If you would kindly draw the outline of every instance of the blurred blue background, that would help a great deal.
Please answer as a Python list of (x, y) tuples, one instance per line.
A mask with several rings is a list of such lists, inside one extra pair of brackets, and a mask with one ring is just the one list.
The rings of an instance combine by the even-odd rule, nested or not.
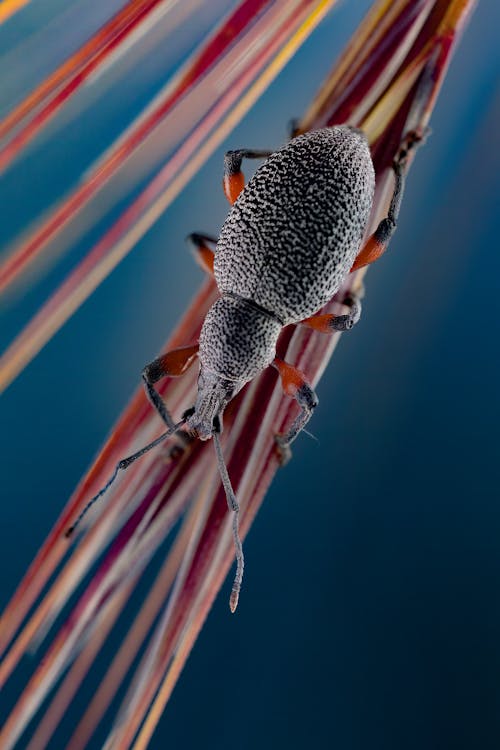
[[(152, 747), (239, 749), (330, 747), (340, 750), (497, 749), (500, 739), (500, 514), (498, 425), (500, 421), (498, 142), (498, 3), (484, 0), (476, 10), (449, 71), (431, 123), (433, 133), (416, 158), (409, 179), (398, 230), (389, 253), (368, 272), (363, 320), (341, 343), (319, 387), (320, 405), (310, 426), (319, 443), (304, 436), (297, 442), (292, 463), (278, 474), (246, 543), (247, 571), (238, 616), (228, 615), (226, 585), (215, 605), (153, 739)], [(219, 187), (224, 150), (239, 147), (275, 147), (285, 140), (287, 121), (303, 111), (370, 3), (350, 1), (339, 5), (325, 20), (249, 114), (143, 240), (0, 399), (0, 451), (2, 467), (1, 604), (5, 605), (77, 482), (136, 387), (142, 366), (156, 354), (202, 278), (182, 240), (192, 229), (216, 233), (228, 209)], [(59, 197), (80, 172), (56, 131), (40, 142), (0, 183), (0, 200), (5, 209), (0, 238), (6, 242), (30, 216)], [(4, 310), (0, 342), (5, 345), (66, 270), (65, 261), (36, 287)], [(101, 134), (75, 119), (70, 132), (83, 164), (99, 151)], [(23, 21), (41, 5), (35, 2), (0, 31), (0, 50), (13, 46)], [(21, 670), (10, 689), (14, 692), (27, 675)], [(118, 116), (131, 118), (122, 99)], [(105, 734), (100, 733), (92, 747), (101, 747)], [(81, 691), (82, 703), (92, 691), (88, 686)], [(64, 733), (52, 747), (64, 747)]]

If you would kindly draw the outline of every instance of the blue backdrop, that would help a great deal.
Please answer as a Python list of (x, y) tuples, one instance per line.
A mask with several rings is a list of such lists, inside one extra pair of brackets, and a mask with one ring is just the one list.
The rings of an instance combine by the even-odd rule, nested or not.
[[(500, 514), (498, 428), (500, 422), (498, 140), (498, 3), (482, 0), (453, 61), (431, 123), (433, 133), (412, 167), (398, 231), (386, 257), (369, 270), (363, 320), (342, 342), (319, 387), (320, 406), (310, 426), (319, 443), (304, 436), (297, 442), (293, 462), (279, 473), (246, 543), (247, 573), (237, 617), (228, 615), (226, 586), (215, 605), (155, 735), (152, 746), (241, 750), (314, 747), (341, 750), (497, 749), (500, 739)], [(137, 247), (0, 399), (1, 511), (1, 602), (5, 605), (78, 480), (137, 385), (141, 367), (155, 355), (202, 276), (184, 247), (183, 238), (191, 230), (217, 231), (228, 209), (219, 188), (223, 151), (238, 147), (275, 147), (284, 140), (287, 120), (301, 113), (369, 4), (361, 1), (342, 4), (321, 25), (256, 106)], [(64, 190), (70, 169), (56, 136), (32, 149), (24, 169), (9, 172), (0, 186), (5, 240), (44, 199), (48, 204)], [(64, 266), (4, 314), (1, 335), (5, 343), (63, 271)], [(99, 135), (77, 120), (73, 137), (81, 139), (82, 162), (98, 147)], [(60, 748), (92, 688), (85, 686), (53, 748)], [(102, 747), (103, 732), (91, 747)], [(12, 691), (26, 678), (19, 673)]]

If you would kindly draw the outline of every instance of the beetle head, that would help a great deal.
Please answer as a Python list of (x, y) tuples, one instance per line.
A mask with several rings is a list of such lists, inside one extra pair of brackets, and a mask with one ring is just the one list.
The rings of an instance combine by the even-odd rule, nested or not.
[(267, 314), (251, 306), (243, 300), (230, 297), (221, 297), (212, 305), (207, 314), (200, 334), (199, 349), (200, 371), (198, 381), (198, 392), (194, 409), (186, 415), (186, 427), (201, 439), (206, 440), (222, 429), (222, 415), (226, 406), (244, 385), (270, 364), (275, 355), (275, 348), (281, 325)]
[(227, 380), (201, 366), (198, 380), (198, 390), (196, 402), (192, 412), (186, 419), (186, 428), (196, 434), (202, 440), (207, 440), (212, 437), (214, 431), (222, 432), (222, 415), (227, 405), (245, 383), (242, 382)]

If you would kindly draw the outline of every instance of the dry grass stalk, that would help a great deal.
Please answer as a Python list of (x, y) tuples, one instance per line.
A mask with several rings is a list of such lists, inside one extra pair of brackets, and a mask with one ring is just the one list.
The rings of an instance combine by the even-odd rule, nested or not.
[[(103, 484), (117, 460), (158, 434), (158, 420), (140, 390), (124, 413), (97, 460), (69, 502), (4, 616), (3, 647), (18, 633), (0, 671), (3, 680), (35, 638), (55, 618), (92, 564), (101, 561), (65, 624), (56, 633), (46, 657), (20, 697), (3, 731), (4, 747), (11, 747), (66, 668), (71, 665), (29, 747), (42, 747), (64, 712), (65, 696), (74, 694), (144, 567), (190, 501), (191, 508), (160, 574), (131, 629), (126, 648), (120, 649), (99, 690), (69, 742), (70, 750), (83, 747), (115, 694), (142, 641), (149, 640), (105, 747), (118, 749), (146, 747), (210, 607), (233, 562), (231, 520), (215, 469), (210, 446), (196, 441), (181, 456), (169, 457), (168, 449), (147, 454), (117, 481), (67, 562), (61, 565), (67, 546), (61, 534), (92, 493)], [(386, 197), (392, 185), (391, 163), (406, 132), (426, 128), (454, 46), (474, 5), (471, 1), (377, 2), (301, 121), (301, 130), (347, 120), (366, 129), (371, 145), (377, 176), (377, 188), (373, 227), (386, 210)], [(246, 535), (278, 467), (273, 435), (284, 430), (296, 414), (296, 404), (283, 397), (274, 372), (266, 371), (243, 391), (232, 404), (225, 419), (224, 446), (229, 472), (241, 505), (241, 534)], [(308, 330), (289, 327), (281, 335), (278, 354), (305, 371), (313, 385), (320, 379), (339, 338), (323, 336)], [(205, 313), (217, 294), (212, 280), (206, 281), (166, 348), (196, 340)], [(164, 381), (161, 391), (175, 414), (194, 401), (196, 373), (190, 372), (181, 379)], [(351, 274), (337, 297), (361, 284), (362, 270)], [(59, 573), (22, 628), (26, 614), (31, 610), (58, 566)], [(339, 313), (338, 303), (334, 300), (325, 311)]]

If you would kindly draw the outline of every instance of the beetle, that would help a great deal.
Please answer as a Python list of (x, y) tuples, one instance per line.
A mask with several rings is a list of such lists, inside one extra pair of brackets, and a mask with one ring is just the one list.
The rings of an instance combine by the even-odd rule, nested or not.
[[(222, 227), (218, 241), (204, 234), (190, 234), (201, 265), (215, 277), (220, 295), (205, 316), (198, 344), (182, 347), (160, 356), (145, 367), (142, 375), (147, 396), (168, 428), (161, 436), (137, 452), (119, 462), (107, 483), (88, 503), (66, 533), (69, 537), (90, 507), (105, 493), (120, 471), (168, 437), (186, 427), (185, 439), (192, 435), (202, 440), (213, 439), (220, 475), (232, 515), (237, 567), (230, 598), (231, 612), (236, 610), (243, 576), (244, 556), (238, 529), (239, 508), (221, 451), (220, 437), (224, 408), (244, 386), (270, 364), (278, 370), (285, 393), (296, 398), (301, 411), (286, 434), (275, 437), (282, 464), (290, 458), (290, 445), (305, 426), (319, 400), (302, 372), (276, 357), (276, 343), (283, 327), (293, 323), (326, 333), (350, 330), (361, 317), (360, 296), (350, 293), (342, 300), (349, 313), (342, 315), (320, 314), (321, 308), (330, 301), (349, 273), (374, 261), (383, 254), (396, 227), (404, 186), (405, 171), (409, 150), (422, 139), (422, 134), (412, 130), (403, 140), (393, 165), (395, 182), (388, 214), (362, 247), (372, 206), (375, 183), (374, 167), (366, 137), (361, 130), (349, 125), (339, 125), (299, 134), (275, 152), (240, 149), (225, 153), (223, 189), (232, 207)], [(196, 403), (175, 424), (154, 384), (164, 377), (182, 375), (198, 356), (199, 365)], [(241, 168), (244, 159), (265, 158), (246, 187)]]

